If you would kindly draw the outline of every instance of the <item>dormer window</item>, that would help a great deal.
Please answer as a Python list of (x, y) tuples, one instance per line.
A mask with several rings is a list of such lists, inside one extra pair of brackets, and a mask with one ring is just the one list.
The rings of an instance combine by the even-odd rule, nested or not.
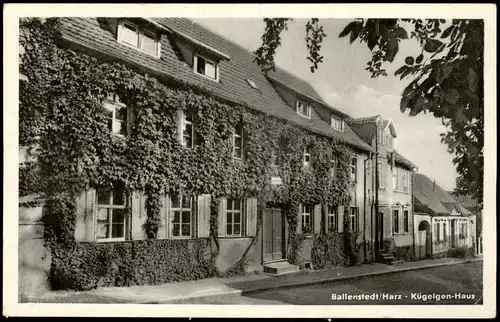
[(343, 120), (333, 115), (331, 115), (331, 120), (330, 118), (331, 123), (331, 127), (338, 130), (343, 131)]
[(311, 107), (304, 102), (296, 100), (296, 112), (300, 115), (309, 118), (311, 118)]
[(195, 55), (194, 58), (194, 69), (196, 73), (207, 77), (217, 81), (219, 80), (218, 63), (212, 60), (210, 60), (206, 58), (199, 55)]
[(156, 57), (160, 57), (160, 46), (159, 37), (155, 33), (129, 21), (121, 21), (118, 27), (118, 41), (126, 45), (130, 46), (147, 53)]

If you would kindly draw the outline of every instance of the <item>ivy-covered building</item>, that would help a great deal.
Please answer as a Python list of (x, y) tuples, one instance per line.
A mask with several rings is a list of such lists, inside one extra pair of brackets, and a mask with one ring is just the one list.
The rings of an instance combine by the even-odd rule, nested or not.
[[(86, 289), (106, 285), (150, 284), (235, 274), (257, 270), (275, 274), (305, 268), (322, 268), (357, 264), (379, 259), (373, 254), (376, 233), (374, 216), (377, 154), (384, 164), (392, 160), (395, 168), (408, 169), (412, 165), (396, 153), (382, 152), (377, 144), (357, 132), (349, 116), (326, 103), (309, 83), (279, 68), (265, 76), (257, 65), (251, 52), (186, 19), (168, 18), (63, 18), (44, 21), (28, 20), (22, 23), (21, 43), (24, 49), (19, 70), (25, 77), (20, 86), (20, 145), (40, 147), (36, 172), (32, 166), (23, 166), (21, 183), (37, 181), (22, 194), (39, 193), (45, 200), (43, 220), (45, 227), (44, 238), (51, 255), (50, 281), (53, 288)], [(399, 198), (394, 194), (378, 204), (391, 210), (397, 201), (402, 208), (401, 235), (393, 238), (406, 241), (406, 225), (413, 221), (404, 211), (411, 199)], [(412, 188), (397, 178), (402, 190)]]

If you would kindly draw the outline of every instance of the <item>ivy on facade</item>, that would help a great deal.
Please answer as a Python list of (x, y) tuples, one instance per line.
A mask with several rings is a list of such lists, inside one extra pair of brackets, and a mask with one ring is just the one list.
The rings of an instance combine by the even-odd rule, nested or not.
[[(284, 206), (287, 220), (290, 226), (289, 243), (293, 249), (290, 256), (295, 257), (301, 240), (295, 233), (299, 204), (318, 204), (349, 205), (349, 163), (353, 152), (345, 145), (332, 138), (321, 136), (238, 104), (229, 103), (185, 87), (172, 87), (145, 73), (141, 73), (117, 62), (110, 63), (60, 46), (58, 19), (49, 19), (42, 23), (34, 18), (21, 21), (22, 34), (20, 42), (24, 49), (19, 70), (28, 79), (20, 88), (20, 145), (30, 146), (35, 144), (40, 147), (37, 171), (23, 170), (19, 185), (34, 188), (21, 190), (22, 194), (41, 193), (47, 201), (47, 240), (58, 240), (50, 245), (58, 251), (63, 248), (59, 244), (71, 245), (74, 241), (70, 236), (74, 228), (74, 199), (90, 187), (112, 187), (119, 182), (128, 192), (141, 191), (145, 193), (148, 218), (144, 227), (148, 238), (155, 240), (160, 224), (160, 197), (165, 194), (181, 191), (189, 195), (211, 194), (210, 244), (216, 245), (210, 257), (212, 264), (218, 252), (217, 227), (218, 197), (257, 198), (261, 201), (272, 200)], [(117, 95), (130, 111), (128, 136), (122, 137), (110, 134), (102, 108), (102, 102), (110, 95)], [(194, 148), (184, 148), (179, 141), (180, 112), (192, 114), (197, 139)], [(244, 159), (240, 161), (233, 158), (232, 136), (236, 125), (242, 125), (244, 133)], [(271, 186), (273, 153), (279, 151), (281, 186)], [(303, 168), (303, 153), (306, 146), (311, 146), (311, 167)], [(333, 154), (337, 160), (335, 177), (329, 176)], [(262, 224), (262, 211), (259, 207), (257, 232)], [(35, 177), (38, 184), (31, 184)], [(241, 266), (243, 259), (236, 264)]]

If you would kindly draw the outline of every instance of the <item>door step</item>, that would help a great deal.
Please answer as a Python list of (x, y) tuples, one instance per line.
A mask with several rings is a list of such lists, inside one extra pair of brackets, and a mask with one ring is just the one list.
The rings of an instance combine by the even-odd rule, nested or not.
[(279, 276), (296, 272), (300, 272), (300, 268), (296, 265), (292, 265), (287, 261), (280, 261), (278, 262), (265, 263), (263, 267), (263, 270), (265, 274), (273, 276)]

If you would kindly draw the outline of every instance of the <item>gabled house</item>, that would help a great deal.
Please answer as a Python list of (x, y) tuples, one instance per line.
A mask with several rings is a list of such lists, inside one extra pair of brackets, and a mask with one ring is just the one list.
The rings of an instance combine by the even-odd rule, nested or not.
[(372, 185), (368, 187), (367, 192), (369, 196), (371, 217), (371, 227), (374, 239), (375, 256), (382, 261), (391, 261), (393, 256), (399, 259), (410, 260), (414, 255), (413, 244), (413, 209), (411, 193), (412, 189), (412, 176), (417, 169), (413, 163), (401, 155), (396, 149), (396, 129), (393, 121), (384, 119), (379, 115), (370, 117), (351, 119), (347, 121), (356, 134), (373, 147), (376, 152), (374, 162), (367, 164), (367, 169), (372, 177)]
[(483, 238), (483, 210), (481, 205), (477, 201), (477, 200), (468, 195), (459, 195), (455, 194), (451, 191), (447, 192), (455, 199), (464, 207), (468, 210), (474, 215), (475, 215), (477, 220), (476, 223), (476, 254), (483, 254), (483, 246), (482, 242)]
[(423, 174), (415, 174), (413, 180), (413, 195), (415, 211), (414, 223), (416, 238), (415, 242), (416, 246), (416, 254), (418, 259), (429, 258), (435, 258), (447, 256), (450, 249), (465, 247), (469, 248), (474, 247), (476, 240), (476, 217), (455, 199), (432, 180)]
[[(312, 262), (316, 238), (320, 234), (354, 233), (356, 244), (363, 244), (359, 261), (370, 261), (372, 249), (371, 210), (373, 202), (373, 157), (376, 150), (371, 142), (360, 137), (347, 121), (349, 117), (323, 101), (311, 85), (297, 77), (279, 68), (274, 73), (264, 75), (254, 61), (254, 54), (187, 19), (169, 18), (62, 18), (60, 47), (95, 58), (100, 62), (119, 62), (138, 73), (154, 77), (170, 88), (192, 91), (202, 95), (207, 101), (240, 106), (315, 136), (320, 140), (340, 143), (352, 152), (346, 169), (348, 186), (339, 186), (336, 192), (339, 196), (350, 195), (350, 204), (329, 204), (316, 200), (307, 200), (297, 205), (295, 230), (291, 231), (293, 221), (285, 215), (292, 203), (285, 204), (271, 195), (266, 201), (251, 193), (235, 195), (216, 196), (208, 187), (196, 195), (187, 194), (181, 189), (161, 194), (157, 193), (153, 202), (144, 191), (128, 191), (121, 182), (93, 187), (81, 194), (76, 203), (75, 240), (80, 247), (109, 250), (133, 247), (127, 256), (139, 256), (139, 251), (148, 252), (142, 241), (155, 240), (162, 251), (168, 251), (170, 241), (182, 241), (188, 243), (187, 251), (197, 249), (199, 242), (211, 249), (210, 238), (217, 237), (215, 265), (218, 271), (225, 272), (241, 263), (246, 271), (261, 270), (271, 273), (294, 270), (298, 267), (288, 264), (292, 252), (297, 251), (295, 264), (310, 268)], [(132, 123), (138, 116), (126, 98), (111, 94), (101, 103), (108, 130), (114, 138), (128, 138), (135, 129)], [(198, 132), (197, 115), (193, 115), (187, 110), (180, 110), (176, 118), (176, 148), (187, 156), (204, 142)], [(222, 164), (243, 170), (249, 158), (246, 148), (252, 134), (239, 122), (234, 127), (230, 138), (222, 138), (231, 148), (231, 159)], [(281, 170), (284, 156), (280, 145), (273, 155), (271, 185), (278, 187), (291, 180)], [(314, 160), (313, 146), (306, 145), (301, 156), (303, 172), (312, 171)], [(156, 283), (165, 281), (165, 274), (157, 274), (158, 268), (148, 266), (146, 273), (156, 277), (146, 282), (134, 274), (133, 283)], [(337, 173), (337, 156), (331, 151), (324, 151), (329, 159), (330, 179), (334, 184)], [(158, 213), (159, 228), (151, 234), (145, 228), (152, 223), (149, 208), (153, 204)], [(116, 275), (106, 276), (100, 283), (116, 283)], [(291, 233), (301, 236), (300, 247), (293, 244), (297, 239), (289, 239)], [(393, 160), (398, 165), (405, 164), (404, 158), (400, 157)], [(411, 218), (405, 215), (401, 222), (403, 228)], [(183, 186), (193, 186), (194, 182), (182, 182)], [(262, 226), (259, 226), (259, 213), (262, 213)], [(119, 263), (112, 262), (111, 267), (121, 267)], [(140, 257), (133, 257), (132, 261), (140, 261)], [(289, 191), (280, 191), (285, 197)]]

